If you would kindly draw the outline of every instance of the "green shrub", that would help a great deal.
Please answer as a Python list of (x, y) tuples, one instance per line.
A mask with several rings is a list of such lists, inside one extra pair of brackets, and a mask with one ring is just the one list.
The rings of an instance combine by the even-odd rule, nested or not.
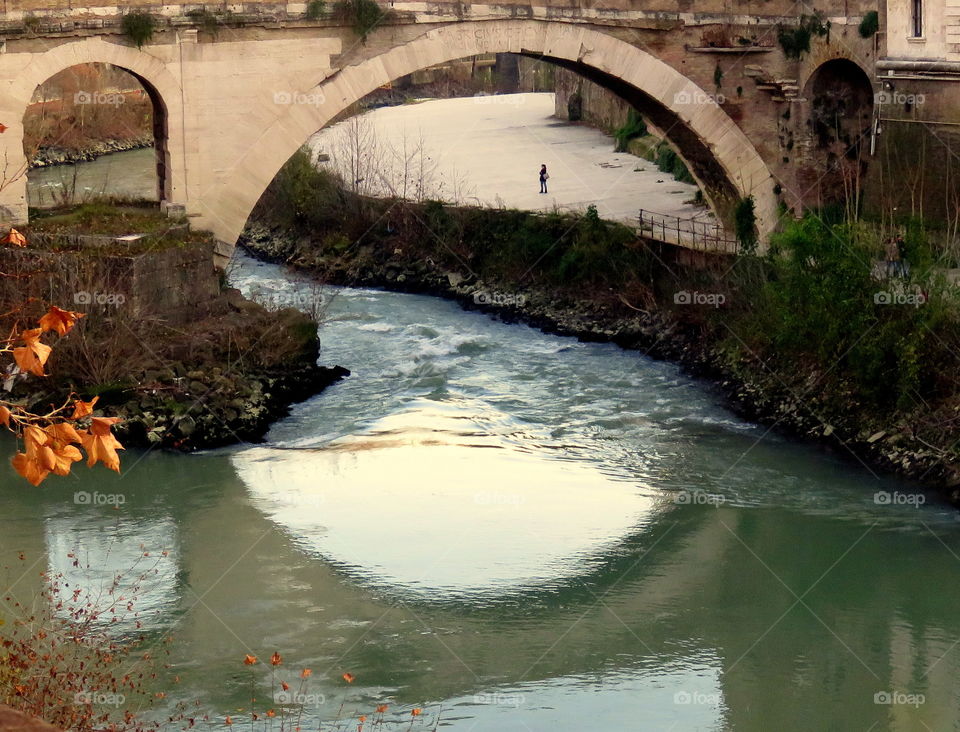
[(647, 126), (635, 109), (631, 107), (628, 112), (627, 120), (623, 126), (615, 130), (613, 134), (616, 140), (615, 152), (627, 152), (629, 141), (639, 137), (647, 136), (648, 132)]
[(149, 13), (136, 11), (124, 14), (122, 17), (121, 25), (123, 33), (140, 48), (151, 40), (156, 29), (156, 19)]
[(221, 21), (219, 17), (205, 8), (189, 10), (186, 15), (192, 19), (201, 29), (215, 37), (216, 37), (219, 31)]
[[(955, 288), (947, 286), (937, 269), (923, 264), (934, 260), (925, 241), (915, 232), (907, 257), (912, 269), (910, 278), (878, 279), (873, 270), (874, 262), (883, 255), (880, 235), (860, 224), (830, 223), (812, 214), (799, 221), (790, 221), (782, 233), (774, 235), (766, 259), (767, 275), (758, 283), (740, 288), (740, 296), (746, 303), (728, 323), (754, 354), (775, 359), (783, 373), (830, 372), (830, 382), (856, 395), (876, 416), (912, 408), (924, 399), (941, 397), (956, 390), (955, 372), (960, 304)], [(924, 298), (920, 304), (889, 304), (890, 293)]]
[(324, 0), (311, 0), (307, 5), (306, 13), (305, 14), (307, 19), (316, 20), (320, 18), (324, 13), (326, 6)]
[(334, 18), (350, 25), (356, 35), (364, 39), (379, 25), (387, 21), (390, 15), (376, 0), (336, 0), (333, 11)]
[(656, 156), (654, 161), (660, 171), (672, 175), (677, 181), (689, 183), (695, 183), (695, 180), (680, 157), (666, 142), (661, 142), (656, 149)]
[(323, 229), (334, 225), (348, 215), (345, 197), (339, 180), (335, 174), (316, 166), (309, 148), (303, 147), (295, 153), (281, 169), (264, 195), (262, 204), (271, 211), (273, 218), (283, 225), (308, 229)]
[(864, 38), (872, 38), (879, 30), (879, 15), (877, 11), (869, 11), (864, 16), (859, 26), (859, 34)]
[(755, 252), (757, 244), (757, 237), (755, 207), (753, 196), (747, 196), (738, 202), (734, 211), (734, 224), (735, 234), (742, 251), (749, 253)]
[(802, 15), (797, 26), (787, 27), (782, 25), (778, 26), (778, 41), (787, 58), (797, 60), (805, 53), (809, 52), (811, 39), (814, 35), (822, 37), (828, 35), (830, 25), (828, 20), (825, 24), (820, 12), (810, 16)]

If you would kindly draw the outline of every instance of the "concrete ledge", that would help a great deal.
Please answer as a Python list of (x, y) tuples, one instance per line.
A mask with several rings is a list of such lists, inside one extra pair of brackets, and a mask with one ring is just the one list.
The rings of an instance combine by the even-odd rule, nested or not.
[(900, 71), (934, 73), (943, 73), (956, 74), (960, 73), (960, 62), (935, 59), (911, 59), (885, 58), (878, 60), (876, 66), (879, 71)]

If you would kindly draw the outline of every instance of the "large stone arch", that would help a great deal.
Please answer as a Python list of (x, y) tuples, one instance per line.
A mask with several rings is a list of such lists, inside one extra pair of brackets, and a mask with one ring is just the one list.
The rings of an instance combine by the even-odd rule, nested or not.
[[(261, 194), (288, 158), (316, 132), (343, 110), (377, 88), (410, 73), (467, 56), (499, 52), (508, 52), (540, 57), (578, 70), (630, 99), (646, 112), (656, 114), (655, 124), (670, 135), (703, 183), (721, 217), (729, 221), (737, 198), (754, 195), (759, 233), (764, 237), (774, 228), (777, 217), (776, 181), (744, 132), (702, 89), (666, 63), (640, 48), (602, 33), (567, 23), (529, 20), (502, 20), (458, 23), (431, 29), (419, 36), (371, 58), (343, 68), (320, 80), (307, 79), (298, 92), (320, 101), (315, 104), (278, 104), (276, 90), (262, 89), (263, 107), (253, 114), (246, 129), (231, 131), (244, 140), (243, 151), (220, 179), (191, 206), (197, 224), (213, 231), (222, 242), (234, 244)], [(273, 119), (264, 126), (264, 115), (269, 112)]]
[[(7, 171), (26, 170), (27, 162), (23, 145), (23, 119), (34, 91), (39, 85), (63, 70), (85, 63), (103, 63), (119, 67), (137, 78), (149, 95), (154, 107), (154, 133), (157, 144), (157, 160), (160, 201), (177, 200), (179, 194), (185, 187), (180, 161), (183, 153), (182, 98), (180, 86), (163, 62), (145, 50), (108, 42), (95, 37), (59, 45), (43, 53), (31, 56), (0, 97), (0, 119), (8, 128), (1, 143)], [(0, 204), (13, 214), (14, 220), (25, 221), (27, 208), (27, 182), (24, 174), (6, 186), (0, 194)]]

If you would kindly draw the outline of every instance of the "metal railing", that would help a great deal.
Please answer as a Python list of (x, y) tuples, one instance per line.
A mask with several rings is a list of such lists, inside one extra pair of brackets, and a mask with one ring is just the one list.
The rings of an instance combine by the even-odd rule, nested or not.
[(738, 253), (739, 247), (736, 238), (732, 237), (717, 222), (698, 219), (677, 217), (641, 209), (639, 213), (639, 233), (643, 236), (659, 241), (697, 250), (730, 253)]

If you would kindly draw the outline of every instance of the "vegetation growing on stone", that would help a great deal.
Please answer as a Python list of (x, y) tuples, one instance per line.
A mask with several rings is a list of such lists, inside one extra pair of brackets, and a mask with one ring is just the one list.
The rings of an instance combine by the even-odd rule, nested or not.
[(673, 175), (677, 181), (695, 184), (696, 182), (683, 161), (680, 157), (667, 142), (661, 141), (654, 150), (654, 161), (660, 171)]
[(186, 15), (194, 20), (201, 29), (215, 37), (218, 35), (221, 24), (225, 17), (214, 13), (205, 8), (197, 8), (187, 12)]
[(872, 38), (879, 30), (879, 16), (878, 11), (869, 11), (864, 16), (859, 26), (859, 33), (862, 38)]
[(616, 140), (615, 152), (626, 152), (630, 141), (636, 138), (648, 135), (648, 129), (644, 121), (637, 111), (631, 107), (628, 112), (627, 120), (624, 125), (614, 131), (613, 135)]
[(150, 13), (144, 12), (137, 11), (127, 13), (122, 16), (122, 29), (124, 34), (140, 48), (151, 40), (156, 29), (156, 20)]
[(307, 5), (305, 14), (306, 18), (312, 20), (316, 20), (323, 16), (326, 6), (325, 0), (311, 0)]
[(757, 245), (757, 231), (756, 226), (755, 203), (752, 195), (739, 200), (734, 211), (734, 224), (735, 234), (742, 250), (749, 253), (755, 252)]
[(799, 60), (803, 54), (809, 52), (811, 40), (813, 36), (823, 37), (829, 35), (829, 21), (825, 22), (820, 12), (812, 15), (802, 15), (797, 26), (790, 26), (778, 25), (777, 30), (778, 41), (788, 59)]
[(337, 0), (333, 9), (333, 15), (338, 20), (349, 24), (357, 36), (364, 39), (381, 24), (388, 20), (390, 14), (375, 0)]

